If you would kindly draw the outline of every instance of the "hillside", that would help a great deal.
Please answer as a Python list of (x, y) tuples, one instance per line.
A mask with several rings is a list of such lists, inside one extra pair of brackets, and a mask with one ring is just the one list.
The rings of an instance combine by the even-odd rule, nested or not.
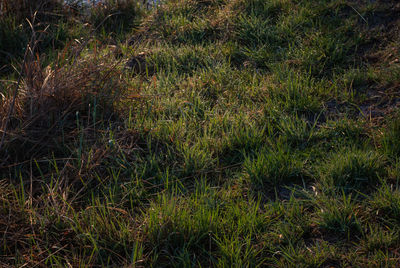
[(0, 5), (0, 267), (166, 267), (397, 267), (400, 263), (400, 4), (394, 0), (168, 0), (150, 8), (138, 0), (110, 0), (82, 7), (84, 1), (22, 0), (3, 0)]

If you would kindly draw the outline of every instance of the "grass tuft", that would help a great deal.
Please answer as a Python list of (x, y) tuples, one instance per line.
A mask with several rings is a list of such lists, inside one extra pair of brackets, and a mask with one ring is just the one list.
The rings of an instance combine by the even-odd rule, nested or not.
[(257, 153), (255, 159), (248, 157), (245, 160), (243, 164), (246, 176), (247, 176), (252, 184), (258, 189), (258, 187), (266, 191), (274, 190), (272, 188), (281, 185), (296, 183), (302, 183), (307, 176), (305, 170), (304, 162), (297, 158), (294, 153), (285, 148), (281, 145), (277, 145), (277, 148), (266, 149)]
[(364, 191), (368, 189), (373, 189), (377, 187), (379, 182), (380, 177), (384, 175), (384, 160), (378, 153), (352, 149), (349, 149), (342, 152), (332, 155), (327, 161), (324, 167), (324, 174), (321, 183), (327, 190), (332, 186), (334, 191), (343, 191), (347, 192), (354, 191)]

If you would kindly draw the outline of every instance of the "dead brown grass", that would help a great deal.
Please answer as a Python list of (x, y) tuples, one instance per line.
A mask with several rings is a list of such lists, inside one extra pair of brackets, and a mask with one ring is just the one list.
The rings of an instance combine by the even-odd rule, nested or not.
[(18, 21), (22, 21), (26, 18), (31, 19), (34, 15), (36, 11), (41, 18), (48, 18), (49, 15), (52, 16), (63, 8), (62, 1), (58, 0), (11, 0), (13, 1), (7, 0), (0, 0), (0, 14), (11, 14)]
[[(40, 153), (46, 154), (50, 151), (58, 150), (70, 141), (77, 140), (80, 132), (85, 128), (94, 128), (105, 120), (118, 117), (120, 103), (124, 94), (128, 91), (128, 86), (120, 71), (119, 62), (111, 62), (107, 56), (100, 57), (95, 56), (91, 57), (80, 57), (62, 65), (58, 63), (51, 66), (42, 67), (41, 58), (36, 58), (26, 63), (24, 67), (24, 75), (15, 104), (14, 110), (10, 118), (6, 118), (12, 102), (12, 96), (5, 96), (0, 101), (0, 116), (3, 130), (7, 119), (11, 122), (4, 142), (9, 155), (18, 156), (19, 159), (13, 159), (13, 163), (28, 159)], [(20, 155), (23, 150), (25, 156)], [(59, 62), (66, 60), (60, 58)]]

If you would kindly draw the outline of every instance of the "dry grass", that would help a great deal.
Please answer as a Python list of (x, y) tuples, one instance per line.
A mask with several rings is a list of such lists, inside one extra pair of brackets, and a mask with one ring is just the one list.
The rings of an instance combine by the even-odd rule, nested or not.
[(52, 16), (62, 8), (63, 1), (57, 0), (15, 0), (11, 1), (7, 0), (0, 0), (0, 10), (1, 14), (12, 14), (17, 21), (22, 21), (26, 18), (32, 18), (36, 11), (42, 17), (48, 16)]
[[(19, 89), (19, 93), (16, 98), (14, 110), (10, 118), (6, 118), (12, 102), (12, 96), (5, 96), (1, 100), (1, 106), (2, 130), (7, 119), (11, 121), (5, 141), (9, 155), (19, 155), (14, 161), (20, 161), (32, 156), (33, 151), (45, 153), (50, 149), (60, 149), (70, 141), (76, 140), (82, 128), (94, 128), (104, 120), (118, 116), (118, 104), (128, 87), (119, 70), (119, 62), (110, 62), (109, 56), (96, 57), (79, 57), (70, 63), (62, 65), (56, 63), (51, 66), (42, 67), (40, 58), (29, 60), (24, 67), (24, 78)], [(21, 160), (20, 150), (24, 148), (25, 153)], [(59, 58), (60, 63), (66, 59)]]

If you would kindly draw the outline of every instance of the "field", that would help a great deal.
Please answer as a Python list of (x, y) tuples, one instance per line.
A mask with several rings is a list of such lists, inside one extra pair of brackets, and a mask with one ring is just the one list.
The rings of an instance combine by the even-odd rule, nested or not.
[(150, 8), (135, 0), (106, 0), (102, 3), (81, 6), (84, 1), (26, 0), (0, 0), (0, 267), (355, 267), (395, 267), (400, 265), (400, 5), (396, 0), (169, 0)]

